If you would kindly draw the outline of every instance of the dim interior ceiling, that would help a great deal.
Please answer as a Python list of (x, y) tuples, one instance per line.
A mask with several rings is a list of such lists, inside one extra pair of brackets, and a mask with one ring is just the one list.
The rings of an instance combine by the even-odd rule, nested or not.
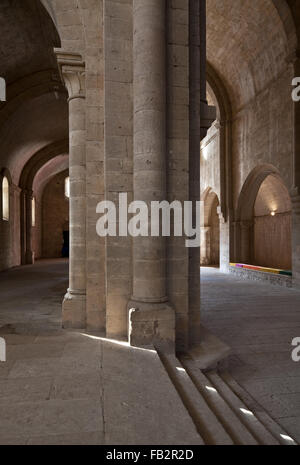
[[(43, 76), (43, 91), (20, 102), (14, 111), (10, 111), (2, 124), (1, 113), (6, 111), (7, 105), (1, 104), (0, 115), (1, 165), (12, 172), (13, 180), (17, 184), (23, 167), (35, 153), (50, 144), (68, 137), (68, 116), (66, 96), (54, 89), (58, 73), (53, 48), (59, 46), (59, 37), (52, 19), (40, 0), (0, 0), (0, 22), (1, 38), (0, 51), (1, 75), (6, 79), (9, 89), (17, 83), (25, 82), (21, 90), (25, 94), (32, 84), (30, 77), (35, 76), (35, 87), (39, 78)], [(280, 74), (286, 65), (286, 59), (291, 53), (291, 49), (296, 46), (296, 36), (293, 31), (293, 26), (290, 22), (288, 3), (293, 6), (293, 0), (207, 0), (207, 57), (209, 62), (219, 75), (228, 91), (234, 109), (238, 109), (248, 102), (258, 93), (267, 87), (269, 82)], [(49, 83), (44, 77), (49, 72)]]

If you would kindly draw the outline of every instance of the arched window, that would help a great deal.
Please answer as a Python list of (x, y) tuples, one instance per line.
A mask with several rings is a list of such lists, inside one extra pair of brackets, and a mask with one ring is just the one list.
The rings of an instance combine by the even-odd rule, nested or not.
[(6, 176), (3, 178), (2, 185), (2, 219), (5, 221), (9, 221), (9, 182), (7, 177)]
[(36, 223), (36, 206), (35, 199), (33, 196), (32, 201), (32, 227), (35, 227)]
[(66, 198), (70, 198), (70, 179), (68, 176), (65, 180), (65, 196)]

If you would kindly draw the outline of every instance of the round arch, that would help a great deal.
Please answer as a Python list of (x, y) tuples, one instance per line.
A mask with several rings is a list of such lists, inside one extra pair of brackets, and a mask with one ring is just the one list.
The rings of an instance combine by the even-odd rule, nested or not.
[(32, 157), (30, 159), (23, 168), (20, 178), (19, 185), (21, 192), (20, 219), (21, 263), (24, 264), (29, 264), (33, 262), (32, 239), (32, 217), (31, 219), (32, 212), (31, 205), (33, 194), (33, 184), (35, 177), (40, 169), (48, 162), (61, 154), (68, 153), (68, 140), (61, 140), (63, 141), (56, 142), (45, 147), (39, 151)]
[(235, 229), (235, 261), (247, 264), (276, 268), (291, 269), (291, 201), (289, 192), (278, 170), (275, 166), (268, 164), (263, 164), (254, 168), (247, 178), (240, 193), (236, 214)]
[(219, 216), (220, 212), (220, 205), (218, 195), (209, 187), (207, 187), (201, 196), (202, 208), (200, 232), (201, 236), (200, 257), (200, 266), (215, 265), (219, 265), (220, 261), (220, 220)]
[(276, 167), (270, 164), (263, 164), (254, 168), (248, 176), (243, 186), (239, 197), (236, 215), (236, 221), (244, 221), (251, 220), (253, 213), (254, 206), (257, 195), (260, 187), (263, 182), (268, 176), (273, 174), (280, 176), (279, 171)]

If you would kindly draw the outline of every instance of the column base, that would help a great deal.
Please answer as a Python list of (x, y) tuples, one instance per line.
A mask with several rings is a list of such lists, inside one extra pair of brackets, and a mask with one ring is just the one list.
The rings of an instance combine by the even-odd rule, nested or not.
[(69, 291), (68, 291), (64, 298), (62, 306), (62, 324), (63, 328), (68, 329), (86, 329), (86, 294), (75, 294)]
[(130, 345), (136, 347), (146, 347), (153, 346), (169, 352), (175, 352), (175, 312), (167, 302), (161, 303), (149, 303), (133, 301), (130, 301), (128, 305), (129, 313), (129, 330), (128, 335)]

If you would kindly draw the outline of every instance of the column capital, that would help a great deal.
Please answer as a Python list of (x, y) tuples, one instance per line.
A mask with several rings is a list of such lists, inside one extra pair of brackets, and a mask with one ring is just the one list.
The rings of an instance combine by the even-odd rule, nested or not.
[(80, 54), (69, 52), (64, 51), (60, 49), (54, 49), (56, 55), (60, 73), (61, 77), (67, 88), (69, 96), (69, 100), (77, 98), (85, 98), (85, 63)]

